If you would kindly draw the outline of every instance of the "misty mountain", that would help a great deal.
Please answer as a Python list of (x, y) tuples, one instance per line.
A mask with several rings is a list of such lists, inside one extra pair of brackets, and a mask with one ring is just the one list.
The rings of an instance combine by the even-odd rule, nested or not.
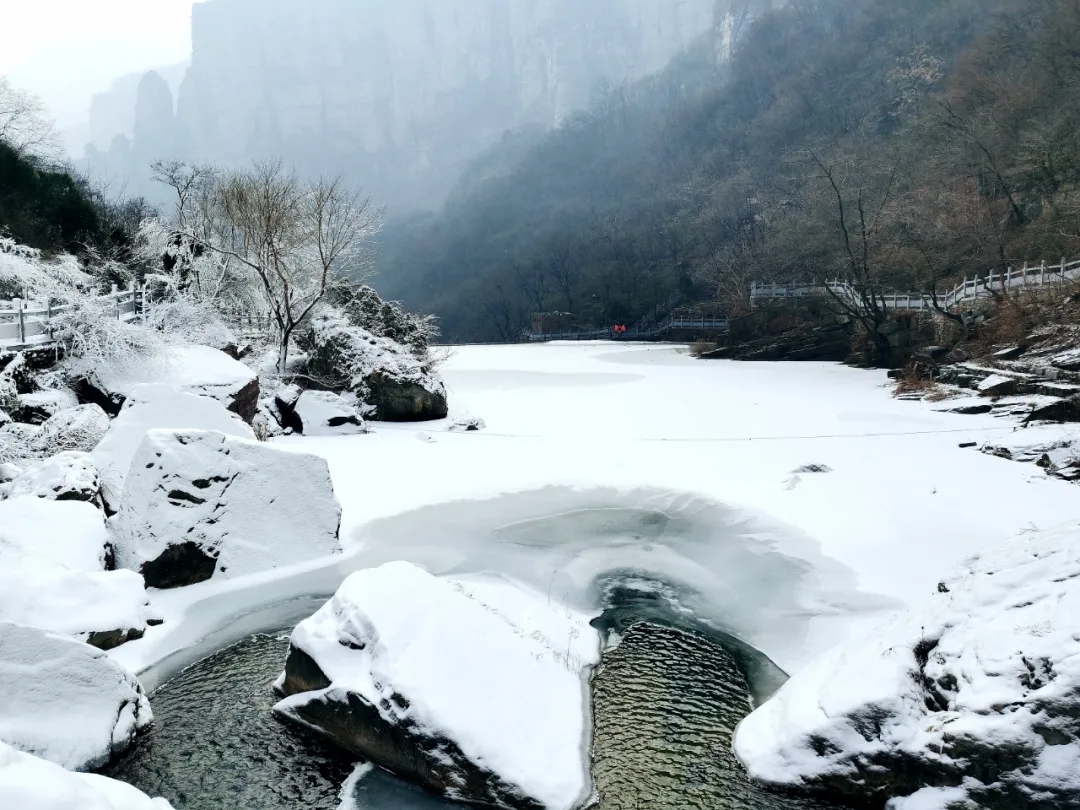
[(1080, 13), (1072, 0), (913, 0), (900, 4), (868, 0), (819, 0), (775, 8), (745, 5), (656, 75), (610, 90), (554, 131), (509, 137), (473, 164), (439, 213), (391, 220), (384, 232), (381, 272), (374, 282), (382, 294), (437, 314), (451, 342), (518, 340), (534, 312), (568, 312), (578, 326), (605, 326), (665, 315), (674, 306), (707, 305), (737, 315), (747, 310), (750, 282), (839, 277), (875, 290), (931, 290), (939, 280), (1076, 254), (1078, 218), (1080, 103)]
[[(436, 208), (471, 161), (513, 129), (555, 129), (606, 88), (651, 74), (716, 24), (716, 0), (413, 0), (384, 3), (371, 0), (210, 0), (193, 7), (193, 57), (175, 99), (166, 99), (167, 81), (149, 76), (140, 82), (134, 112), (108, 106), (119, 94), (101, 98), (95, 110), (94, 132), (138, 130), (130, 140), (120, 139), (106, 153), (97, 134), (89, 160), (96, 174), (131, 175), (128, 192), (148, 193), (146, 165), (154, 159), (173, 158), (232, 166), (278, 155), (306, 174), (345, 174), (380, 201), (401, 208)], [(744, 7), (750, 0), (723, 0), (721, 20), (729, 38), (740, 17), (728, 6)]]

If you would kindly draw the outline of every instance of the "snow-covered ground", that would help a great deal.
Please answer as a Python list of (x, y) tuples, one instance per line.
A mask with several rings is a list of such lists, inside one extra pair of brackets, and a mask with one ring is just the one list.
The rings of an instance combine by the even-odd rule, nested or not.
[[(1080, 520), (1080, 488), (1047, 477), (1034, 467), (959, 448), (959, 444), (1007, 437), (1014, 424), (994, 417), (937, 413), (934, 404), (894, 400), (884, 374), (828, 364), (763, 364), (696, 361), (679, 347), (602, 344), (458, 348), (442, 371), (450, 393), (451, 420), (424, 425), (377, 425), (370, 436), (279, 438), (276, 446), (325, 456), (343, 509), (341, 541), (349, 555), (227, 583), (212, 582), (153, 596), (167, 622), (112, 653), (138, 672), (211, 636), (222, 645), (250, 626), (235, 619), (287, 599), (333, 592), (350, 571), (401, 558), (455, 577), (497, 569), (583, 609), (595, 608), (590, 583), (600, 573), (629, 569), (686, 587), (701, 614), (765, 652), (792, 673), (835, 643), (934, 592), (937, 583), (970, 556), (1018, 533)], [(485, 431), (449, 432), (452, 420), (468, 416), (485, 419)], [(812, 464), (830, 472), (797, 472)]]

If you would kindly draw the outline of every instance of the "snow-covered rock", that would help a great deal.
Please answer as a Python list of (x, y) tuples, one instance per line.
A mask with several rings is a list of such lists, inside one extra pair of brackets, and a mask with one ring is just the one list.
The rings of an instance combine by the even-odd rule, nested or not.
[(3, 698), (0, 702), (0, 740), (20, 750), (72, 770), (91, 770), (105, 765), (112, 757), (125, 751), (152, 722), (150, 705), (137, 679), (101, 651), (73, 639), (38, 629), (11, 623), (0, 623), (0, 681), (3, 685)]
[(14, 498), (24, 496), (59, 501), (81, 501), (96, 504), (100, 503), (100, 482), (97, 470), (89, 453), (65, 452), (49, 458), (19, 473), (6, 486), (0, 483), (0, 497)]
[(980, 382), (977, 387), (980, 396), (987, 397), (992, 397), (1006, 396), (1017, 393), (1018, 383), (1015, 378), (997, 374), (993, 374)]
[(336, 390), (348, 390), (371, 409), (370, 416), (375, 420), (400, 422), (423, 421), (446, 418), (448, 412), (446, 390), (442, 380), (404, 346), (390, 339), (376, 336), (364, 329), (353, 325), (339, 312), (327, 310), (314, 318), (309, 339), (311, 354), (309, 369), (313, 376)]
[(239, 416), (226, 410), (218, 400), (183, 392), (164, 384), (136, 386), (127, 398), (124, 407), (92, 454), (101, 476), (102, 493), (107, 505), (115, 510), (118, 506), (125, 479), (136, 451), (149, 430), (162, 429), (183, 429), (210, 430), (245, 439), (255, 439), (254, 431)]
[[(1026, 534), (970, 562), (964, 571), (938, 585), (938, 592), (924, 604), (899, 615), (868, 637), (842, 644), (793, 677), (776, 696), (748, 717), (737, 730), (734, 749), (754, 778), (776, 786), (822, 790), (839, 795), (883, 799), (912, 795), (926, 787), (962, 789), (979, 807), (1080, 807), (1080, 525), (1054, 531)], [(918, 800), (937, 801), (943, 794), (930, 792)], [(913, 798), (896, 807), (923, 807)]]
[(18, 394), (18, 404), (11, 414), (16, 421), (32, 424), (41, 424), (62, 411), (77, 407), (79, 403), (73, 392), (65, 389), (45, 390), (27, 394)]
[(308, 436), (343, 435), (363, 433), (367, 430), (365, 423), (355, 406), (342, 396), (329, 392), (307, 390), (297, 400), (293, 409), (298, 432)]
[(107, 404), (111, 404), (113, 414), (117, 412), (139, 385), (154, 383), (166, 384), (182, 391), (215, 399), (249, 423), (255, 415), (259, 396), (259, 382), (257, 374), (247, 366), (217, 349), (198, 345), (170, 347), (167, 356), (158, 363), (135, 369), (116, 370), (108, 367), (95, 368), (85, 379), (90, 388), (88, 395), (108, 410)]
[(285, 451), (254, 441), (234, 438), (218, 432), (157, 430), (148, 432), (133, 457), (123, 491), (117, 521), (116, 564), (143, 574), (149, 587), (178, 587), (216, 577), (232, 578), (329, 555), (339, 551), (338, 536), (340, 513), (326, 461), (316, 456)]
[(118, 781), (94, 774), (74, 773), (44, 759), (23, 753), (0, 741), (0, 807), (16, 810), (172, 810), (171, 804), (160, 798), (152, 799), (134, 787)]
[(12, 621), (84, 638), (105, 649), (144, 634), (151, 614), (142, 578), (130, 571), (105, 571), (105, 565), (110, 549), (101, 512), (90, 504), (77, 502), (52, 502), (25, 496), (0, 501), (0, 621)]
[(110, 428), (110, 422), (108, 416), (98, 405), (89, 404), (58, 412), (42, 424), (38, 440), (38, 447), (44, 454), (49, 455), (68, 451), (91, 452), (104, 437)]
[(451, 432), (477, 432), (486, 428), (486, 423), (484, 419), (473, 417), (464, 417), (455, 420), (447, 429)]
[(586, 678), (599, 657), (599, 636), (585, 617), (551, 604), (547, 599), (504, 582), (457, 583), (434, 577), (404, 562), (350, 575), (330, 602), (294, 630), (284, 673), (276, 686), (286, 697), (274, 709), (282, 716), (321, 733), (336, 744), (453, 800), (501, 807), (564, 810), (579, 806), (591, 791), (586, 765), (588, 704)]

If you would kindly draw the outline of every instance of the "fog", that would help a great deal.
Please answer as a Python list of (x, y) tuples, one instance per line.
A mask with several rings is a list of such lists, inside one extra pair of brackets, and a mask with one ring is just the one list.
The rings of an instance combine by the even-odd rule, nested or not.
[(159, 61), (101, 83), (86, 110), (83, 131), (89, 150), (78, 149), (79, 167), (134, 194), (155, 196), (147, 168), (153, 160), (171, 158), (229, 166), (277, 155), (307, 174), (344, 174), (381, 203), (397, 209), (436, 209), (470, 162), (511, 130), (550, 130), (590, 103), (600, 89), (624, 83), (661, 70), (674, 55), (714, 28), (717, 0), (396, 0), (393, 4), (366, 0), (207, 0), (192, 7), (190, 65)]

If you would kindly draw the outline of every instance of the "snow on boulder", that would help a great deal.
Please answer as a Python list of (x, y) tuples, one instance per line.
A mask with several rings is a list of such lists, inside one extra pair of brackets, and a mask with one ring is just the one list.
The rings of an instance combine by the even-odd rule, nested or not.
[(0, 702), (0, 740), (23, 752), (40, 757), (70, 770), (91, 770), (101, 767), (131, 746), (137, 735), (152, 724), (152, 715), (149, 703), (137, 679), (101, 651), (67, 637), (12, 623), (0, 623), (0, 681), (3, 685), (3, 698)]
[(97, 505), (100, 501), (100, 483), (97, 470), (89, 453), (65, 452), (49, 458), (17, 474), (2, 491), (2, 497), (12, 498), (24, 496), (57, 501), (81, 501)]
[(329, 392), (307, 390), (297, 400), (292, 411), (298, 432), (308, 436), (342, 435), (364, 433), (367, 429), (364, 421), (356, 407), (342, 396)]
[(110, 422), (106, 413), (96, 405), (84, 405), (58, 412), (43, 423), (38, 438), (38, 447), (44, 454), (54, 454), (68, 451), (91, 452), (104, 437), (110, 428)]
[(587, 768), (588, 730), (587, 678), (599, 658), (599, 637), (586, 617), (503, 581), (460, 583), (437, 578), (405, 562), (352, 574), (328, 603), (294, 630), (284, 672), (275, 687), (286, 697), (274, 708), (279, 715), (324, 735), (333, 743), (448, 798), (462, 802), (512, 808), (563, 810), (581, 806), (591, 791)]
[(946, 794), (931, 791), (914, 798), (925, 787), (948, 789), (953, 801), (961, 788), (978, 807), (1080, 807), (1080, 525), (1054, 531), (1024, 535), (971, 561), (963, 572), (941, 583), (929, 601), (895, 617), (869, 637), (842, 644), (797, 674), (769, 701), (742, 722), (735, 737), (735, 751), (755, 779), (777, 787), (807, 789), (860, 800), (912, 796), (894, 807), (926, 807)]
[(11, 415), (16, 421), (39, 425), (62, 411), (77, 407), (79, 403), (74, 393), (68, 390), (45, 390), (32, 393), (18, 395), (18, 405)]
[(173, 810), (166, 800), (159, 798), (153, 799), (128, 784), (94, 774), (74, 773), (46, 760), (23, 753), (0, 741), (0, 807), (16, 810)]
[(328, 310), (315, 317), (307, 341), (310, 345), (309, 373), (336, 390), (348, 390), (369, 407), (371, 417), (379, 421), (402, 422), (425, 421), (445, 418), (448, 414), (446, 390), (442, 380), (406, 347), (388, 338), (376, 336), (364, 329), (353, 325), (339, 312)]
[(0, 501), (0, 621), (13, 621), (83, 638), (105, 649), (143, 635), (151, 615), (142, 578), (129, 571), (105, 571), (110, 549), (101, 512), (90, 504), (77, 502), (54, 502), (23, 496)]
[(996, 374), (992, 374), (977, 385), (980, 397), (999, 397), (1011, 395), (1016, 393), (1018, 389), (1018, 381), (1014, 378)]
[(217, 349), (197, 345), (169, 347), (167, 356), (157, 363), (151, 363), (137, 369), (127, 368), (119, 370), (105, 366), (97, 368), (85, 378), (82, 390), (83, 397), (96, 403), (115, 415), (139, 385), (154, 383), (166, 384), (182, 391), (215, 399), (250, 423), (256, 414), (259, 396), (259, 382), (257, 374), (247, 366)]
[(210, 430), (245, 439), (255, 439), (254, 431), (238, 416), (228, 411), (217, 400), (184, 392), (165, 384), (135, 386), (128, 397), (122, 410), (92, 454), (101, 476), (102, 493), (107, 505), (114, 511), (118, 506), (125, 479), (136, 451), (149, 430), (162, 429), (183, 429)]
[(234, 438), (217, 432), (189, 431), (150, 431), (133, 457), (122, 495), (117, 522), (117, 565), (142, 573), (148, 587), (169, 588), (202, 582), (214, 576), (232, 578), (330, 555), (340, 550), (338, 539), (340, 513), (326, 461), (320, 457), (281, 450), (262, 443)]

